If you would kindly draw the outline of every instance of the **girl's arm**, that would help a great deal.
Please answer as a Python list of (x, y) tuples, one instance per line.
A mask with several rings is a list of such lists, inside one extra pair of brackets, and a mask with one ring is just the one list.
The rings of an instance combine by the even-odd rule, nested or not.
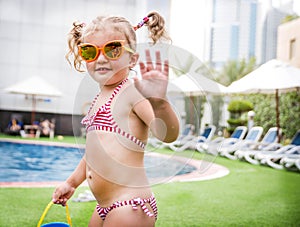
[(66, 181), (69, 184), (73, 187), (76, 188), (86, 179), (86, 168), (85, 155), (81, 160), (76, 168)]
[(161, 59), (160, 52), (156, 52), (156, 62), (155, 66), (153, 66), (149, 50), (146, 50), (146, 58), (147, 64), (140, 62), (140, 67), (142, 78), (142, 80), (135, 79), (135, 85), (137, 89), (144, 97), (148, 99), (152, 107), (154, 114), (149, 125), (152, 132), (157, 138), (165, 142), (171, 142), (176, 140), (178, 136), (179, 132), (179, 121), (177, 116), (167, 99), (166, 96), (168, 84), (168, 71), (169, 73), (168, 61), (165, 61), (162, 65)]
[(77, 167), (67, 180), (62, 184), (56, 188), (52, 196), (52, 201), (57, 204), (60, 204), (64, 206), (74, 193), (76, 188), (86, 179), (86, 163), (84, 158), (83, 157)]
[(171, 106), (169, 102), (167, 100), (155, 98), (150, 98), (147, 100), (149, 100), (152, 106), (154, 111), (155, 119), (151, 122), (150, 127), (151, 130), (154, 135), (159, 139), (164, 142), (170, 143), (176, 140), (178, 136), (179, 132), (179, 123), (178, 118)]

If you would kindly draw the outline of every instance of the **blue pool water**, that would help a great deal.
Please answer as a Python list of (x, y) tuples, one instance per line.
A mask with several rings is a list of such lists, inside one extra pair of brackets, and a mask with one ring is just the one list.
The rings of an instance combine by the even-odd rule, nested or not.
[[(84, 151), (77, 148), (56, 146), (52, 146), (28, 144), (8, 142), (0, 142), (0, 153), (1, 157), (0, 166), (0, 182), (37, 182), (62, 181), (66, 179), (75, 168), (79, 162)], [(175, 175), (185, 174), (196, 170), (195, 167), (176, 160), (159, 157), (155, 157), (146, 155), (145, 160), (146, 173), (149, 178), (164, 178), (171, 177)]]

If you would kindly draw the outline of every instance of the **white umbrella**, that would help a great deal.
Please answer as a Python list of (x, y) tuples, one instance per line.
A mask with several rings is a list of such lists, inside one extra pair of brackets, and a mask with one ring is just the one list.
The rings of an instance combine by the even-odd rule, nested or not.
[(57, 97), (62, 95), (62, 93), (43, 79), (40, 77), (31, 77), (27, 79), (16, 84), (10, 86), (4, 89), (7, 92), (15, 94), (21, 94), (25, 95), (32, 96), (32, 110), (31, 121), (33, 122), (35, 117), (36, 101), (36, 97), (39, 96), (53, 97)]
[(184, 93), (190, 96), (195, 96), (209, 94), (222, 94), (226, 93), (227, 89), (226, 87), (200, 74), (191, 75), (189, 74), (184, 74), (172, 80), (170, 80), (168, 88), (168, 92), (171, 93), (177, 93), (179, 92)]
[(40, 77), (34, 76), (36, 77), (31, 77), (27, 79), (16, 84), (9, 86), (4, 90), (10, 93), (21, 94), (29, 95), (42, 96), (55, 97), (57, 97), (62, 95), (62, 93), (43, 79)]
[[(198, 73), (194, 72), (188, 74), (184, 74), (176, 78), (174, 73), (172, 74), (173, 70), (170, 70), (170, 80), (168, 86), (168, 92), (169, 94), (176, 93), (182, 93), (190, 97), (190, 108), (192, 108), (192, 104), (194, 101), (194, 96), (216, 95), (226, 93), (227, 89), (226, 87), (202, 75)], [(190, 110), (190, 117), (192, 120), (194, 115), (192, 110)]]
[(279, 115), (279, 92), (287, 92), (298, 89), (300, 88), (300, 69), (294, 67), (288, 64), (275, 59), (274, 59), (267, 62), (256, 69), (242, 78), (232, 83), (227, 89), (229, 93), (241, 93), (245, 94), (250, 93), (259, 93), (270, 94), (275, 93), (276, 101), (276, 111), (277, 127), (280, 128)]
[(258, 93), (271, 94), (275, 92), (275, 90), (279, 90), (281, 92), (286, 92), (294, 90), (300, 87), (300, 69), (294, 67), (288, 64), (275, 59), (273, 59), (262, 65), (258, 68), (240, 79), (232, 83), (228, 88), (228, 92), (233, 93)]

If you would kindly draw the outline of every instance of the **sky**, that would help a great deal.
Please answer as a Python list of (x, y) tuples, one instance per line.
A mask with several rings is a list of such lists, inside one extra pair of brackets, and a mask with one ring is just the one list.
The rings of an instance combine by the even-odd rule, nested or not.
[(300, 14), (300, 1), (298, 0), (296, 1), (294, 1), (294, 10), (299, 16)]
[[(294, 0), (293, 3), (293, 9), (299, 16), (300, 14), (300, 1), (298, 0)], [(291, 1), (292, 0), (272, 0), (274, 8), (275, 7), (279, 7), (281, 3), (282, 4), (285, 4)], [(270, 0), (259, 0), (262, 2), (267, 2)]]

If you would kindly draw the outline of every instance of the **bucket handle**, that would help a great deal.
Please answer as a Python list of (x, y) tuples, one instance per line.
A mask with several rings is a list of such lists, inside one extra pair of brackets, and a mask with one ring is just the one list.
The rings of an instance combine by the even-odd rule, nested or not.
[[(53, 204), (54, 204), (53, 201), (50, 201), (46, 207), (41, 217), (40, 218), (39, 223), (38, 221), (37, 227), (40, 227), (47, 213)], [(67, 221), (70, 226), (71, 227), (72, 227), (71, 219), (69, 209), (67, 203), (66, 206), (66, 215)]]

